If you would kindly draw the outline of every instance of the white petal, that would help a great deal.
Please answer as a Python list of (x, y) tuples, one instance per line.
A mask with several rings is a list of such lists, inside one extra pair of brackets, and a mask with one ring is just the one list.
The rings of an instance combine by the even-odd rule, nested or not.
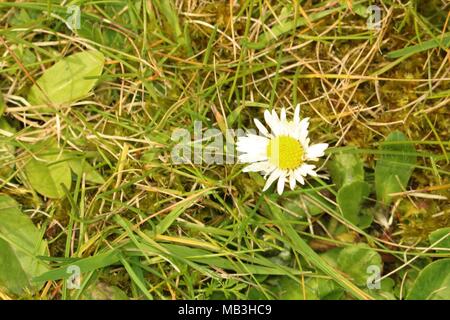
[(255, 134), (247, 134), (246, 136), (242, 136), (238, 137), (237, 142), (237, 144), (248, 143), (253, 144), (255, 140), (255, 142), (264, 142), (269, 140), (265, 137), (260, 136)]
[(257, 119), (255, 118), (254, 120), (255, 124), (261, 133), (262, 134), (267, 137), (268, 135), (269, 137), (269, 133), (265, 126)]
[(265, 122), (270, 126), (272, 122), (272, 117), (271, 113), (267, 110), (265, 110), (264, 115)]
[(303, 177), (304, 176), (309, 175), (313, 176), (317, 176), (316, 172), (314, 171), (315, 165), (305, 164), (304, 164), (300, 166), (301, 167), (297, 169)]
[(282, 124), (278, 116), (274, 110), (272, 110), (272, 132), (275, 136), (283, 133), (281, 133)]
[(270, 142), (267, 138), (254, 135), (250, 135), (252, 136), (242, 137), (238, 138), (236, 150), (240, 153), (238, 157), (239, 161), (242, 163), (255, 162), (260, 161), (267, 160), (267, 144)]
[(304, 179), (299, 169), (298, 169), (294, 171), (294, 175), (296, 180), (301, 184), (304, 185), (305, 183)]
[(324, 143), (318, 143), (320, 144), (315, 144), (308, 147), (306, 151), (306, 158), (310, 160), (316, 159), (323, 156), (324, 155), (324, 151), (328, 148), (328, 144)]
[(303, 145), (306, 149), (309, 147), (310, 142), (310, 138), (306, 138)]
[(278, 125), (279, 122), (278, 117), (274, 111), (272, 113), (267, 110), (264, 113), (264, 117), (267, 124), (270, 128), (272, 133), (275, 134), (276, 134)]
[(296, 107), (295, 108), (294, 115), (294, 119), (293, 121), (295, 125), (299, 124), (300, 120), (300, 106), (298, 103)]
[(306, 140), (308, 136), (309, 118), (305, 118), (301, 120), (299, 124), (298, 135), (298, 139), (303, 145), (307, 145)]
[(267, 161), (261, 161), (263, 162), (259, 162), (253, 163), (249, 165), (243, 169), (243, 172), (253, 172), (266, 171), (269, 169), (270, 165)]
[(266, 152), (267, 144), (269, 143), (269, 139), (265, 137), (260, 136), (251, 134), (246, 135), (248, 136), (238, 137), (236, 144), (236, 150), (240, 152), (247, 153), (264, 153)]
[(280, 196), (283, 193), (286, 179), (286, 173), (283, 172), (280, 176), (277, 185), (277, 191)]
[(240, 155), (238, 157), (239, 162), (244, 163), (251, 163), (256, 162), (263, 161), (267, 160), (267, 156), (264, 154), (253, 154), (248, 153)]
[(274, 170), (270, 175), (263, 189), (263, 191), (266, 191), (276, 179), (280, 177), (281, 172), (282, 173), (280, 170)]
[(283, 107), (281, 111), (280, 117), (280, 121), (282, 122), (286, 122), (286, 109)]
[(268, 164), (265, 170), (260, 173), (264, 175), (264, 179), (265, 179), (268, 177), (266, 176), (270, 174), (277, 169), (276, 167), (269, 162), (267, 161)]
[(278, 123), (280, 120), (278, 117), (277, 112), (276, 114), (275, 110), (272, 110), (271, 115), (272, 113), (272, 119), (277, 121)]
[(290, 177), (290, 182), (289, 180), (290, 185), (290, 189), (293, 190), (294, 190), (296, 183), (296, 179), (294, 173), (295, 172), (291, 172)]
[(285, 126), (286, 128), (285, 130), (287, 135), (297, 140), (299, 140), (298, 137), (298, 125), (297, 125), (292, 122), (291, 123), (287, 123)]
[(269, 167), (266, 171), (266, 175), (265, 173), (264, 178), (265, 179), (267, 180), (267, 176), (271, 174), (273, 171), (278, 170), (278, 167), (274, 165), (269, 161), (266, 161), (269, 163)]

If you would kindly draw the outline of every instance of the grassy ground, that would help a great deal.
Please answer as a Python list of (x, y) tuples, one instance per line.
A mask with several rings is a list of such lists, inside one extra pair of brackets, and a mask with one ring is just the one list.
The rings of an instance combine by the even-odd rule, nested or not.
[[(10, 246), (25, 274), (13, 276), (12, 258), (0, 253), (0, 298), (56, 299), (122, 298), (139, 299), (357, 299), (402, 299), (418, 288), (432, 292), (426, 298), (450, 298), (448, 267), (450, 218), (449, 192), (450, 4), (446, 0), (320, 1), (233, 1), (179, 0), (119, 1), (0, 1), (0, 85), (2, 96), (0, 142), (1, 151), (0, 208), (19, 207), (17, 214), (30, 217), (34, 227), (15, 238), (0, 225), (0, 246)], [(291, 115), (296, 104), (301, 104), (301, 115), (311, 117), (310, 133), (312, 141), (327, 142), (332, 147), (320, 163), (323, 175), (332, 179), (309, 179), (306, 185), (278, 196), (272, 188), (262, 194), (263, 178), (256, 174), (242, 173), (242, 165), (172, 164), (172, 132), (178, 127), (194, 132), (194, 121), (201, 121), (203, 129), (254, 129), (253, 118), (262, 118), (264, 110), (287, 108)], [(105, 57), (104, 65), (88, 93), (71, 101), (42, 103), (28, 93), (45, 71), (64, 57), (94, 48)], [(362, 161), (368, 193), (359, 199), (336, 203), (339, 190), (332, 167), (337, 155), (344, 153)], [(414, 158), (412, 175), (390, 201), (379, 200), (384, 187), (377, 181), (376, 163), (397, 151), (404, 157)], [(409, 140), (396, 145), (414, 147), (410, 153), (382, 148), (384, 139), (398, 129)], [(375, 4), (382, 10), (380, 29), (367, 29), (367, 6)], [(71, 32), (66, 23), (68, 5), (80, 5), (80, 28)], [(66, 281), (69, 265), (81, 268), (81, 288), (75, 289)], [(381, 288), (369, 289), (366, 284), (372, 264), (381, 270)], [(370, 218), (366, 224), (350, 220), (343, 212), (359, 200), (358, 213)], [(18, 253), (29, 234), (32, 243), (26, 251), (40, 267), (24, 260)], [(345, 159), (337, 174), (348, 175), (353, 169)], [(420, 279), (435, 286), (422, 289)], [(22, 279), (28, 285), (13, 288)]]

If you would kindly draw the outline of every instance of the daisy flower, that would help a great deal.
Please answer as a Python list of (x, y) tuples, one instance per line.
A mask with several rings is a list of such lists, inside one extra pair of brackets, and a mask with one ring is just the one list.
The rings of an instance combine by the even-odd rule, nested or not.
[(303, 185), (307, 175), (316, 176), (315, 165), (306, 162), (318, 161), (318, 158), (323, 156), (329, 144), (323, 143), (314, 144), (310, 145), (310, 140), (308, 137), (309, 118), (299, 119), (300, 108), (297, 106), (294, 113), (294, 117), (292, 121), (287, 121), (285, 107), (281, 111), (280, 118), (274, 111), (270, 112), (266, 110), (264, 114), (265, 121), (270, 129), (270, 133), (267, 129), (258, 119), (253, 119), (262, 136), (248, 133), (244, 136), (238, 138), (237, 143), (237, 151), (241, 152), (238, 159), (242, 163), (252, 163), (243, 169), (244, 172), (261, 172), (267, 180), (263, 190), (267, 190), (278, 178), (277, 187), (277, 192), (281, 195), (284, 189), (285, 183), (288, 182), (292, 191), (295, 187), (297, 181)]

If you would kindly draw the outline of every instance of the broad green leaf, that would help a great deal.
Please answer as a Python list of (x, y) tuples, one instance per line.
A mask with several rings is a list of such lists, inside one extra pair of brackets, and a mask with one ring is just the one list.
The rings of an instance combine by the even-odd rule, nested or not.
[[(252, 286), (253, 287), (250, 287), (247, 294), (247, 298), (250, 300), (266, 300), (267, 298), (261, 291), (256, 288)], [(216, 292), (213, 292), (209, 298), (211, 300), (227, 300), (227, 298), (224, 293), (221, 292), (220, 291), (218, 295)]]
[(67, 160), (70, 167), (74, 173), (78, 176), (82, 176), (84, 172), (87, 181), (98, 184), (104, 184), (105, 182), (104, 178), (84, 159), (82, 158), (72, 158)]
[[(447, 228), (442, 228), (434, 231), (430, 233), (429, 238), (430, 244), (435, 244), (433, 243), (439, 242), (433, 247), (434, 249), (441, 248), (446, 249), (450, 249), (450, 227), (445, 227)], [(438, 252), (446, 253), (450, 253), (450, 251), (448, 250), (438, 250)]]
[(43, 283), (31, 282), (32, 278), (48, 270), (46, 263), (36, 257), (47, 255), (47, 244), (42, 238), (40, 232), (28, 217), (22, 213), (14, 199), (5, 195), (0, 195), (0, 288), (3, 288), (15, 295), (20, 295), (26, 290), (34, 291), (40, 289)]
[(369, 194), (370, 189), (369, 184), (363, 181), (355, 181), (345, 185), (339, 189), (337, 196), (337, 201), (338, 205), (341, 210), (344, 217), (355, 225), (359, 226), (361, 221), (361, 207), (365, 199)]
[(363, 162), (357, 154), (347, 153), (339, 153), (341, 154), (336, 154), (332, 160), (328, 162), (328, 168), (330, 172), (333, 182), (337, 185), (338, 189), (347, 184), (351, 183), (355, 181), (364, 181), (364, 173)]
[(342, 248), (338, 247), (337, 248), (333, 248), (325, 252), (320, 254), (320, 257), (328, 264), (334, 268), (337, 268), (337, 260), (341, 251), (342, 251)]
[(396, 297), (394, 293), (395, 289), (395, 281), (391, 278), (385, 278), (380, 281), (380, 288), (369, 289), (365, 290), (378, 300), (396, 300)]
[(437, 260), (425, 267), (419, 274), (415, 282), (413, 287), (407, 297), (408, 300), (450, 300), (450, 258), (447, 259)]
[(388, 206), (392, 199), (390, 194), (404, 191), (412, 174), (416, 161), (416, 151), (413, 145), (407, 142), (407, 137), (399, 131), (393, 131), (386, 139), (386, 144), (380, 145), (380, 150), (385, 152), (376, 163), (375, 172), (375, 183), (377, 198), (384, 204)]
[(45, 71), (32, 87), (28, 96), (28, 101), (34, 105), (41, 105), (70, 103), (85, 97), (94, 86), (102, 72), (105, 59), (102, 53), (93, 50), (76, 53), (64, 58)]
[(374, 250), (365, 244), (359, 244), (344, 248), (339, 254), (337, 261), (338, 268), (343, 272), (349, 276), (353, 282), (359, 286), (366, 286), (368, 278), (373, 274), (368, 271), (370, 266), (378, 267), (381, 272), (382, 261), (381, 256)]
[[(274, 284), (272, 290), (277, 296), (278, 299), (289, 300), (333, 300), (340, 299), (344, 293), (343, 289), (331, 279), (317, 278), (310, 278), (305, 281), (304, 285), (287, 276), (283, 276), (276, 279)], [(269, 281), (270, 283), (275, 281)]]
[(362, 207), (359, 216), (359, 221), (357, 225), (360, 229), (365, 229), (371, 226), (375, 216), (374, 212), (373, 207)]
[(321, 300), (337, 300), (341, 298), (344, 294), (344, 290), (340, 286), (336, 284), (336, 282), (330, 279), (318, 278), (311, 278), (306, 281), (305, 285)]
[(303, 286), (298, 282), (287, 276), (282, 277), (278, 278), (276, 283), (272, 290), (276, 294), (278, 299), (285, 300), (318, 300), (319, 298), (312, 289), (311, 290), (305, 283), (305, 290), (303, 290)]
[(70, 167), (67, 161), (59, 150), (53, 147), (48, 148), (35, 154), (36, 158), (32, 157), (26, 164), (24, 169), (29, 182), (35, 191), (49, 198), (62, 198), (65, 194), (63, 184), (69, 191), (71, 186), (71, 172)]
[[(5, 241), (0, 238), (0, 289), (3, 288), (16, 295), (20, 295), (24, 289), (30, 286), (30, 282), (17, 257), (15, 253), (9, 244)], [(2, 215), (0, 212), (0, 218)]]

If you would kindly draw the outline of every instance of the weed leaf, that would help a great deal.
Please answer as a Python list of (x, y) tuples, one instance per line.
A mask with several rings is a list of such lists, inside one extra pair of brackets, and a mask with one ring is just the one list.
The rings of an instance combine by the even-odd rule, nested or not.
[(341, 210), (344, 217), (355, 225), (359, 225), (360, 221), (360, 217), (359, 215), (363, 201), (369, 194), (370, 189), (369, 184), (363, 181), (355, 181), (351, 183), (344, 186), (338, 191), (337, 200), (338, 205)]
[(100, 184), (104, 184), (105, 182), (104, 178), (84, 159), (82, 158), (72, 158), (68, 160), (68, 163), (72, 171), (78, 176), (82, 176), (84, 172), (86, 176), (86, 180), (93, 183)]
[(63, 184), (69, 191), (71, 186), (71, 172), (70, 167), (67, 161), (59, 151), (57, 148), (52, 148), (45, 150), (45, 153), (37, 153), (35, 158), (31, 158), (26, 164), (24, 169), (29, 182), (33, 189), (40, 194), (49, 198), (54, 198), (58, 199), (64, 197), (65, 194)]
[(32, 222), (29, 217), (22, 213), (14, 199), (6, 195), (0, 195), (0, 288), (4, 288), (9, 292), (16, 295), (20, 295), (27, 289), (33, 292), (41, 288), (42, 283), (31, 282), (31, 278), (48, 270), (46, 263), (36, 257), (43, 255), (47, 255), (47, 245), (40, 232)]
[(337, 186), (339, 188), (343, 187), (346, 184), (351, 183), (355, 181), (364, 181), (364, 172), (363, 163), (360, 158), (357, 154), (347, 153), (341, 153), (335, 155), (333, 159), (328, 163), (328, 167), (333, 181)]
[[(434, 247), (436, 249), (440, 248), (445, 249), (450, 249), (450, 227), (444, 227), (446, 228), (441, 228), (434, 231), (429, 235), (429, 240), (431, 245), (436, 244)], [(439, 252), (446, 253), (446, 250), (436, 250)]]
[(28, 101), (34, 105), (41, 105), (70, 103), (85, 97), (94, 86), (102, 72), (104, 63), (104, 58), (103, 54), (97, 51), (91, 50), (89, 51), (79, 52), (64, 58), (48, 69), (43, 74), (32, 87), (28, 96)]
[(339, 254), (337, 261), (338, 268), (343, 272), (345, 272), (352, 280), (356, 284), (360, 286), (365, 286), (370, 273), (368, 273), (368, 268), (371, 266), (375, 266), (381, 269), (382, 262), (381, 257), (377, 252), (365, 244), (356, 245), (344, 248)]
[(408, 300), (450, 300), (450, 258), (436, 261), (426, 266), (419, 274), (410, 292), (407, 297)]
[(407, 142), (408, 141), (405, 135), (399, 131), (393, 131), (386, 139), (386, 144), (380, 145), (380, 150), (385, 152), (376, 163), (375, 172), (375, 183), (377, 198), (385, 205), (389, 205), (392, 199), (390, 195), (391, 193), (402, 192), (406, 187), (413, 171), (417, 156), (413, 155), (416, 151), (413, 145)]

